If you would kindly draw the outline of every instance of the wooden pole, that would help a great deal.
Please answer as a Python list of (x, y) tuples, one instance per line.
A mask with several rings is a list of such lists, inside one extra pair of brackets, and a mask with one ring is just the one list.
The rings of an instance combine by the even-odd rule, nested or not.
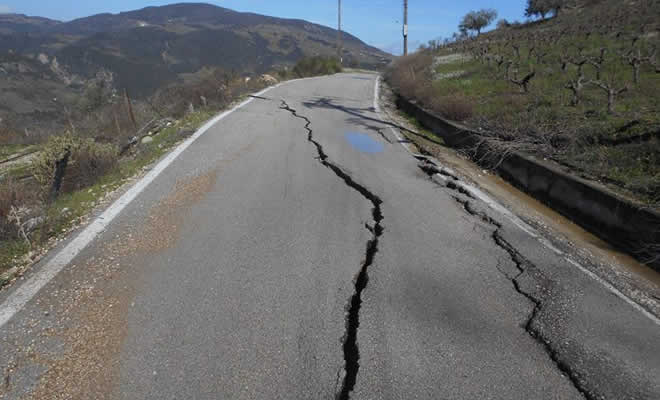
[(130, 98), (126, 89), (124, 89), (124, 92), (125, 102), (129, 115), (130, 118), (133, 124), (135, 129), (137, 129), (137, 123), (132, 109), (132, 105), (130, 99)]
[(343, 59), (342, 61), (343, 56), (342, 51), (342, 45), (341, 24), (341, 0), (338, 0), (338, 19), (337, 40), (337, 54), (340, 64), (342, 64)]
[(404, 56), (408, 54), (408, 0), (404, 0), (404, 11), (403, 32), (403, 54)]

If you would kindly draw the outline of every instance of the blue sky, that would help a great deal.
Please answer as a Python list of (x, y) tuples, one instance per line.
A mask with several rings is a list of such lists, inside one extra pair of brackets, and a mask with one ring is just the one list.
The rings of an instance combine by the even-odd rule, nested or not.
[[(432, 39), (449, 36), (454, 32), (462, 15), (471, 10), (482, 8), (493, 8), (499, 11), (499, 18), (506, 18), (510, 20), (523, 19), (525, 0), (409, 0), (409, 23), (410, 27), (409, 40), (413, 48)], [(402, 0), (342, 0), (343, 8), (343, 28), (368, 43), (390, 52), (397, 53), (401, 51)], [(114, 13), (182, 1), (134, 0), (0, 0), (0, 12), (12, 12), (46, 17), (61, 20), (69, 20), (104, 12)], [(273, 16), (303, 19), (329, 26), (336, 26), (336, 0), (207, 0), (205, 2), (240, 11), (248, 11)]]

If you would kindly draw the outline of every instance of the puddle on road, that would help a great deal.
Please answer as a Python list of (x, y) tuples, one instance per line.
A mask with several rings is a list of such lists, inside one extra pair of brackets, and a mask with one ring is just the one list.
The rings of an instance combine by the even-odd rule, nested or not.
[(345, 139), (357, 150), (364, 153), (378, 153), (384, 151), (384, 145), (380, 142), (372, 138), (366, 134), (355, 132), (346, 132), (345, 135)]

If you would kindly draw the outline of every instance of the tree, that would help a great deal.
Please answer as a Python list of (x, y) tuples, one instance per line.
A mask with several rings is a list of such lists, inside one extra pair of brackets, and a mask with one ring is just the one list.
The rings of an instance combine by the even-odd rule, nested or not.
[(512, 25), (505, 19), (501, 19), (497, 22), (496, 26), (498, 29), (502, 29), (510, 27)]
[(557, 15), (562, 7), (564, 6), (565, 0), (527, 0), (527, 6), (525, 10), (525, 15), (529, 17), (536, 16), (541, 16), (541, 19), (545, 19), (547, 14), (552, 14)]
[(478, 11), (472, 11), (466, 14), (462, 19), (458, 29), (462, 32), (469, 31), (475, 31), (479, 35), (482, 29), (489, 25), (496, 19), (497, 15), (497, 11), (493, 9), (482, 9)]

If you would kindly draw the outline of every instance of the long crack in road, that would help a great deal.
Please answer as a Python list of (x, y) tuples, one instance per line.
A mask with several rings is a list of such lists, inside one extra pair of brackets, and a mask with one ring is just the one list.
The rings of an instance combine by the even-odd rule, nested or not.
[(341, 389), (335, 397), (340, 400), (348, 400), (356, 382), (359, 366), (360, 353), (357, 343), (357, 331), (359, 327), (359, 314), (362, 301), (362, 293), (368, 283), (368, 269), (372, 264), (378, 249), (379, 238), (384, 230), (382, 223), (383, 219), (381, 208), (382, 200), (362, 184), (358, 183), (347, 173), (329, 159), (321, 144), (314, 139), (310, 119), (300, 115), (283, 100), (280, 108), (289, 112), (295, 117), (306, 121), (305, 128), (308, 133), (307, 140), (316, 146), (319, 162), (331, 170), (350, 187), (358, 192), (373, 204), (372, 215), (374, 225), (366, 227), (373, 235), (366, 245), (365, 259), (354, 282), (355, 290), (347, 306), (346, 328), (343, 340), (343, 351), (345, 363), (345, 373)]

